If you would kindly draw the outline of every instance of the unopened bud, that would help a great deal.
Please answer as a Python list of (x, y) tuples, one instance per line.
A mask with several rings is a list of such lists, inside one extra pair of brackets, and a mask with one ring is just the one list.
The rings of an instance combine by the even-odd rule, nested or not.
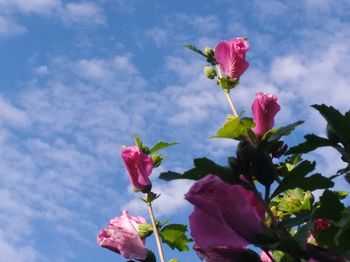
[(141, 238), (147, 237), (153, 233), (153, 229), (152, 225), (148, 224), (139, 224), (138, 227), (138, 234), (140, 237)]
[(204, 54), (208, 57), (213, 57), (214, 55), (214, 49), (209, 47), (205, 47), (203, 51)]
[(169, 262), (180, 262), (180, 260), (176, 259), (173, 259), (169, 260)]
[(217, 75), (217, 74), (214, 68), (210, 66), (205, 66), (204, 69), (204, 74), (210, 79), (214, 79)]

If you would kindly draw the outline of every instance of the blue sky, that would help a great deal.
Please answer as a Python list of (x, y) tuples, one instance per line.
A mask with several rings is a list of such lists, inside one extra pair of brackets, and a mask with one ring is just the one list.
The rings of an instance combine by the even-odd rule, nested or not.
[[(123, 208), (129, 208), (131, 215), (146, 215), (146, 210), (139, 199), (140, 195), (132, 193), (124, 168), (119, 157), (120, 146), (133, 144), (132, 136), (135, 132), (148, 144), (153, 144), (159, 140), (182, 142), (177, 146), (165, 150), (170, 156), (153, 175), (155, 191), (163, 195), (154, 208), (161, 218), (176, 222), (185, 222), (192, 208), (182, 199), (190, 184), (187, 180), (168, 183), (156, 180), (159, 172), (170, 169), (180, 171), (190, 168), (194, 157), (206, 156), (225, 164), (226, 157), (233, 154), (235, 142), (209, 139), (229, 112), (229, 107), (221, 91), (202, 75), (203, 60), (181, 47), (187, 42), (201, 47), (214, 46), (219, 40), (242, 36), (248, 36), (251, 48), (247, 56), (251, 66), (241, 80), (241, 85), (232, 94), (239, 110), (250, 114), (250, 106), (256, 92), (261, 91), (272, 92), (278, 96), (282, 109), (275, 121), (279, 125), (302, 119), (308, 121), (289, 141), (294, 144), (299, 142), (302, 134), (312, 131), (323, 135), (324, 121), (308, 106), (315, 103), (324, 103), (334, 105), (343, 111), (349, 109), (350, 63), (350, 3), (346, 0), (316, 0), (294, 1), (262, 0), (240, 1), (162, 1), (128, 0), (73, 1), (55, 0), (0, 0), (0, 178), (0, 252), (2, 261), (123, 261), (118, 255), (98, 247), (95, 239), (100, 228), (106, 225), (109, 219), (120, 214)], [(321, 161), (319, 168), (324, 174), (330, 175), (342, 165), (334, 151), (320, 150), (312, 155)], [(197, 261), (191, 254), (178, 256), (185, 261)], [(339, 180), (339, 188), (346, 186)]]

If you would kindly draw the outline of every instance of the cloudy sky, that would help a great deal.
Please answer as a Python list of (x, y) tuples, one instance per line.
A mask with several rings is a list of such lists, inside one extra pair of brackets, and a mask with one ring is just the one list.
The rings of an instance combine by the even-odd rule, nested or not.
[[(150, 146), (158, 141), (177, 141), (182, 143), (164, 151), (170, 156), (153, 175), (155, 191), (163, 195), (156, 205), (156, 213), (164, 220), (185, 222), (192, 208), (182, 199), (190, 184), (186, 181), (164, 183), (156, 179), (159, 172), (170, 169), (180, 171), (191, 167), (193, 158), (206, 156), (224, 164), (227, 156), (234, 154), (234, 142), (209, 139), (230, 111), (224, 96), (214, 83), (202, 75), (204, 61), (181, 46), (188, 42), (200, 47), (215, 46), (218, 41), (239, 36), (249, 37), (250, 49), (247, 56), (251, 66), (241, 80), (241, 85), (232, 94), (239, 111), (250, 113), (250, 106), (256, 92), (263, 90), (278, 95), (282, 109), (275, 122), (278, 126), (298, 120), (308, 120), (289, 140), (292, 145), (300, 142), (303, 134), (312, 131), (322, 135), (325, 123), (309, 105), (316, 103), (332, 104), (343, 111), (349, 109), (350, 93), (350, 2), (346, 0), (306, 0), (302, 1), (254, 0), (171, 1), (119, 0), (76, 1), (56, 0), (0, 0), (0, 189), (0, 247), (1, 261), (31, 262), (38, 261), (124, 261), (118, 255), (98, 247), (96, 243), (96, 236), (100, 228), (106, 225), (109, 219), (120, 214), (123, 208), (129, 208), (131, 215), (146, 215), (146, 210), (139, 199), (140, 195), (132, 193), (126, 173), (119, 157), (121, 146), (133, 144), (132, 135), (136, 133)], [(323, 150), (313, 155), (321, 160), (320, 170), (329, 175), (342, 165), (334, 151)], [(191, 255), (181, 255), (182, 261), (196, 261)], [(168, 253), (167, 257), (176, 256)]]

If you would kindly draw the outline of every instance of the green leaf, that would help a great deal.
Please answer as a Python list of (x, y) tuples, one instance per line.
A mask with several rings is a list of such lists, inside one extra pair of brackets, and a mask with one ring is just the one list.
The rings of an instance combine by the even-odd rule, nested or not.
[(270, 130), (264, 134), (264, 135), (261, 139), (258, 149), (260, 152), (265, 153), (269, 151), (271, 147), (283, 137), (288, 135), (298, 126), (304, 123), (304, 121), (297, 121), (297, 122), (290, 124), (286, 126), (277, 128)]
[(138, 224), (138, 235), (142, 238), (150, 236), (153, 232), (153, 226), (150, 224)]
[(159, 142), (154, 146), (150, 149), (150, 153), (153, 153), (160, 150), (180, 143), (176, 142), (170, 142), (170, 143), (159, 141), (161, 142)]
[(341, 217), (341, 213), (344, 208), (344, 206), (340, 201), (340, 197), (338, 193), (332, 191), (326, 190), (320, 198), (320, 205), (318, 209), (314, 212), (313, 218), (326, 218), (330, 219), (334, 221), (338, 221)]
[(189, 44), (185, 44), (184, 47), (197, 53), (198, 54), (202, 55), (202, 56), (206, 57), (206, 55), (202, 52), (203, 51), (199, 49), (193, 45)]
[(184, 251), (188, 251), (189, 249), (187, 243), (191, 242), (192, 240), (186, 237), (187, 226), (186, 225), (178, 224), (169, 224), (161, 229), (160, 234), (161, 237), (163, 242), (167, 244), (173, 249), (175, 248), (181, 252)]
[(339, 246), (341, 246), (342, 243), (341, 243), (344, 238), (349, 238), (350, 226), (350, 209), (349, 207), (345, 209), (344, 208), (341, 219), (337, 224), (337, 227), (338, 225), (340, 229), (339, 230), (335, 236), (335, 243)]
[(233, 173), (230, 167), (224, 167), (217, 164), (211, 160), (204, 158), (197, 158), (199, 159), (194, 159), (194, 163), (195, 167), (187, 171), (182, 174), (170, 171), (161, 173), (159, 178), (164, 180), (169, 181), (177, 179), (183, 179), (198, 180), (204, 177), (209, 174), (218, 175), (224, 182), (231, 183), (235, 182), (239, 174), (233, 174)]
[(274, 192), (271, 197), (272, 198), (285, 191), (289, 189), (300, 188), (307, 191), (307, 190), (312, 191), (318, 189), (325, 189), (333, 186), (335, 184), (328, 178), (324, 177), (320, 174), (316, 174), (308, 177), (305, 177), (307, 174), (314, 170), (315, 166), (315, 162), (303, 161), (297, 166), (288, 173), (285, 176)]
[(350, 232), (349, 227), (345, 232), (344, 230), (344, 234), (338, 235), (338, 240), (337, 237), (338, 232), (339, 234), (339, 229), (340, 228), (335, 225), (331, 225), (331, 226), (328, 230), (324, 230), (319, 233), (316, 238), (317, 243), (322, 246), (327, 246), (327, 247), (336, 251), (341, 251), (339, 252), (348, 251), (350, 248), (350, 237), (349, 239)]
[(304, 123), (304, 121), (297, 121), (297, 122), (290, 124), (286, 126), (277, 128), (270, 130), (266, 133), (264, 135), (262, 139), (262, 141), (266, 141), (268, 143), (275, 142), (279, 141), (282, 136), (286, 136), (290, 134), (296, 127)]
[(350, 114), (349, 112), (344, 115), (341, 114), (338, 110), (331, 106), (327, 106), (323, 104), (319, 105), (313, 105), (311, 106), (317, 109), (326, 120), (332, 129), (335, 133), (345, 144), (350, 145)]
[(277, 206), (278, 210), (290, 215), (295, 214), (302, 211), (307, 211), (311, 210), (311, 201), (312, 195), (310, 191), (304, 192), (302, 189), (298, 188), (294, 188), (296, 189), (292, 189), (285, 191), (282, 197), (276, 197), (275, 201), (277, 202)]
[(276, 251), (272, 251), (272, 255), (275, 261), (276, 262), (295, 262), (295, 259), (289, 255), (278, 250), (274, 250)]
[(320, 147), (333, 146), (334, 144), (329, 140), (325, 138), (320, 137), (313, 134), (308, 134), (304, 136), (304, 137), (306, 141), (296, 146), (290, 148), (286, 153), (287, 154), (302, 154), (310, 152)]
[(185, 44), (184, 47), (206, 58), (207, 62), (208, 62), (215, 66), (217, 63), (214, 58), (207, 55), (201, 50), (196, 47), (193, 45), (189, 44)]
[(153, 167), (156, 168), (160, 166), (163, 160), (167, 158), (169, 156), (165, 156), (157, 154), (154, 154), (150, 157), (152, 157)]
[(231, 116), (228, 116), (225, 123), (223, 127), (217, 131), (216, 135), (210, 137), (213, 138), (227, 138), (232, 139), (241, 140), (247, 137), (247, 135), (251, 136), (251, 134), (248, 130), (252, 129), (255, 125), (252, 119), (250, 118), (244, 118), (234, 117), (230, 115)]
[(305, 225), (298, 229), (297, 233), (292, 237), (293, 240), (297, 242), (299, 246), (304, 250), (307, 244), (307, 240), (310, 234), (310, 230), (314, 227), (314, 225), (313, 221), (308, 221)]
[(143, 143), (137, 135), (134, 135), (134, 140), (136, 145), (139, 149), (141, 151), (146, 154), (149, 154), (150, 152), (149, 148), (143, 144)]
[(302, 224), (308, 220), (310, 219), (311, 213), (309, 212), (305, 212), (307, 213), (302, 213), (298, 214), (294, 217), (285, 219), (282, 220), (279, 224), (285, 228), (291, 228), (298, 225)]

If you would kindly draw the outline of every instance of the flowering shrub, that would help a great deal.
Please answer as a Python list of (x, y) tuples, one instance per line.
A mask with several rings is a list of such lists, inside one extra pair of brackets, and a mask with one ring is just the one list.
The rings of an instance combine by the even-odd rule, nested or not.
[[(186, 235), (187, 225), (162, 223), (156, 220), (151, 204), (160, 196), (151, 191), (152, 184), (149, 178), (151, 172), (161, 164), (165, 157), (155, 152), (177, 143), (160, 142), (150, 148), (144, 145), (139, 138), (135, 135), (135, 145), (123, 149), (121, 155), (135, 190), (145, 193), (144, 201), (150, 214), (150, 225), (141, 217), (130, 217), (125, 211), (122, 216), (111, 220), (108, 227), (101, 230), (97, 240), (100, 245), (120, 254), (127, 259), (149, 262), (156, 261), (155, 255), (144, 246), (145, 239), (153, 234), (156, 239), (160, 262), (166, 261), (162, 246), (162, 242), (181, 252), (189, 250), (188, 243), (193, 241), (193, 247), (200, 259), (209, 262), (256, 261), (320, 261), (350, 261), (350, 207), (345, 206), (344, 201), (348, 193), (335, 190), (335, 177), (344, 176), (350, 183), (350, 111), (344, 114), (332, 107), (323, 104), (313, 106), (327, 122), (326, 135), (322, 137), (314, 134), (306, 134), (304, 142), (290, 148), (282, 139), (304, 122), (300, 121), (281, 127), (275, 127), (275, 116), (281, 109), (276, 95), (262, 92), (257, 93), (252, 105), (252, 118), (238, 113), (231, 97), (231, 91), (239, 85), (239, 81), (249, 65), (245, 58), (249, 47), (247, 40), (242, 38), (235, 38), (231, 40), (219, 42), (215, 48), (206, 48), (201, 50), (191, 45), (185, 47), (203, 56), (208, 64), (204, 68), (204, 74), (221, 88), (228, 101), (232, 113), (228, 115), (224, 124), (211, 138), (230, 139), (238, 141), (235, 155), (229, 157), (227, 166), (221, 166), (206, 158), (195, 159), (193, 168), (181, 174), (170, 171), (161, 173), (159, 178), (166, 181), (178, 179), (187, 179), (196, 181), (184, 196), (195, 208), (189, 219), (191, 239)], [(317, 163), (302, 159), (304, 155), (320, 147), (331, 147), (337, 150), (345, 166), (335, 174), (312, 174)], [(318, 190), (320, 197), (316, 197), (314, 190)]]

